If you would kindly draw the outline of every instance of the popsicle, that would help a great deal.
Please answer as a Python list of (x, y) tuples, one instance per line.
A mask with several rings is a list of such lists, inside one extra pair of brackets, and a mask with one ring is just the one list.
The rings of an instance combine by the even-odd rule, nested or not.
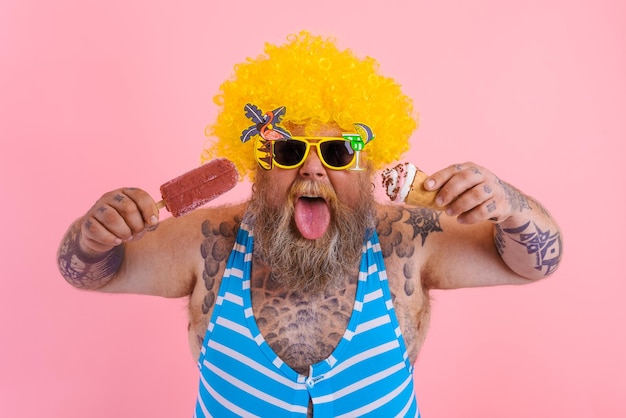
[(158, 209), (165, 207), (174, 217), (179, 217), (205, 204), (233, 188), (238, 183), (238, 173), (234, 164), (229, 159), (219, 158), (208, 162), (161, 185), (160, 190), (163, 200), (157, 203)]
[(435, 209), (442, 209), (434, 203), (437, 191), (428, 191), (423, 186), (424, 182), (429, 176), (411, 163), (406, 162), (398, 164), (394, 167), (383, 170), (382, 175), (382, 185), (388, 197), (394, 202), (403, 203)]

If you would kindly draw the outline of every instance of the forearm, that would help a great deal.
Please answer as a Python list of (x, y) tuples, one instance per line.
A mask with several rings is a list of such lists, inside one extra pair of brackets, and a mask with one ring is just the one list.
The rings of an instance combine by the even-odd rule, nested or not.
[(110, 250), (99, 254), (90, 254), (83, 250), (80, 245), (80, 228), (78, 220), (69, 229), (63, 239), (58, 250), (57, 259), (59, 270), (63, 277), (72, 285), (78, 288), (91, 290), (100, 288), (109, 282), (115, 275), (122, 263), (124, 256), (124, 245), (119, 245), (114, 247)]
[(508, 267), (519, 275), (531, 280), (541, 279), (553, 273), (559, 265), (562, 255), (562, 240), (560, 228), (556, 222), (539, 202), (522, 194), (515, 189), (515, 194), (510, 195), (513, 202), (511, 215), (506, 219), (495, 225), (494, 236), (494, 241), (499, 254)]

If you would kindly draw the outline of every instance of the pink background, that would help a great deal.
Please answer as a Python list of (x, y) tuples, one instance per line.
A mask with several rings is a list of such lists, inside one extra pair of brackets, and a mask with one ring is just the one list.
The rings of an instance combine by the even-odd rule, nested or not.
[[(341, 45), (378, 58), (383, 72), (398, 79), (421, 113), (421, 127), (415, 136), (409, 158), (429, 172), (466, 159), (476, 161), (542, 201), (560, 221), (566, 239), (564, 264), (552, 279), (530, 286), (436, 292), (431, 332), (416, 367), (417, 391), (423, 417), (626, 417), (626, 338), (624, 332), (626, 282), (623, 270), (625, 222), (624, 140), (626, 136), (626, 6), (619, 0), (544, 1), (358, 1), (274, 2), (7, 0), (0, 2), (0, 227), (2, 235), (0, 295), (0, 417), (191, 417), (198, 375), (186, 343), (186, 301), (135, 296), (82, 293), (68, 286), (56, 271), (55, 252), (65, 228), (107, 190), (123, 186), (140, 186), (157, 196), (159, 184), (197, 165), (205, 127), (217, 113), (211, 99), (236, 62), (260, 53), (265, 41), (282, 42), (288, 34), (304, 29), (337, 36)], [(221, 201), (240, 199), (234, 192)], [(247, 194), (247, 184), (237, 190)]]

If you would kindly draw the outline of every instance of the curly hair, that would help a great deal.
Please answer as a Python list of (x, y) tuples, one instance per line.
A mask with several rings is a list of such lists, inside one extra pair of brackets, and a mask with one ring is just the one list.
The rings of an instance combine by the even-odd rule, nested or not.
[(349, 50), (339, 50), (333, 37), (326, 39), (303, 31), (287, 37), (288, 43), (280, 46), (265, 44), (265, 54), (254, 59), (250, 58), (234, 67), (234, 76), (220, 85), (220, 92), (213, 99), (219, 108), (216, 122), (208, 126), (205, 132), (208, 138), (201, 156), (202, 162), (219, 157), (229, 158), (235, 164), (241, 176), (253, 179), (256, 171), (256, 164), (253, 153), (253, 141), (242, 143), (239, 135), (252, 124), (244, 113), (244, 107), (248, 102), (256, 105), (264, 112), (283, 106), (287, 109), (282, 121), (286, 126), (304, 125), (306, 135), (312, 135), (322, 126), (336, 126), (345, 132), (354, 132), (353, 123), (365, 123), (371, 128), (376, 138), (365, 147), (365, 156), (373, 169), (377, 170), (399, 159), (409, 148), (409, 139), (418, 124), (417, 114), (413, 110), (412, 100), (402, 92), (399, 84), (391, 78), (380, 75), (378, 62), (370, 56), (360, 60)]

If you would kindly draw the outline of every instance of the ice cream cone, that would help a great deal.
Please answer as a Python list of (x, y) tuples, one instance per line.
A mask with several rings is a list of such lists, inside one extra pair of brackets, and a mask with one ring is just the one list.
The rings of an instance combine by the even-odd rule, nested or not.
[(438, 205), (435, 204), (436, 191), (429, 191), (424, 188), (424, 183), (428, 176), (424, 171), (417, 170), (409, 192), (406, 197), (405, 202), (407, 204), (417, 206), (421, 206), (434, 209), (440, 209)]
[(416, 206), (420, 206), (435, 209), (441, 209), (435, 203), (435, 198), (438, 191), (428, 191), (423, 186), (425, 181), (429, 176), (411, 163), (405, 162), (398, 164), (393, 168), (385, 169), (382, 173), (382, 184), (385, 191), (390, 200), (397, 203), (403, 203)]

